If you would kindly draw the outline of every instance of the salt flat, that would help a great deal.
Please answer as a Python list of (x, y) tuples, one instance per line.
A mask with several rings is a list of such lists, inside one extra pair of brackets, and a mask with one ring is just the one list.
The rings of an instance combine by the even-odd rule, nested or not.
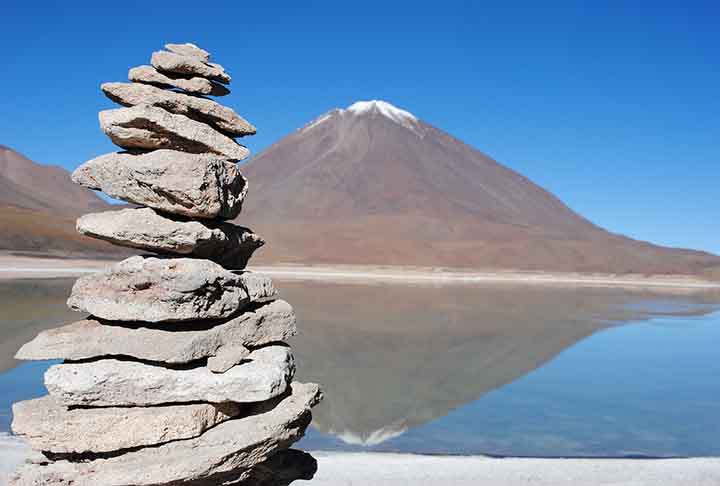
[[(720, 458), (655, 459), (589, 459), (491, 458), (479, 456), (432, 456), (384, 453), (350, 453), (312, 452), (318, 461), (318, 471), (312, 483), (297, 482), (316, 486), (398, 486), (410, 484), (421, 486), (439, 485), (446, 486), (619, 486), (717, 486), (720, 482)], [(7, 477), (28, 453), (28, 449), (22, 440), (8, 435), (0, 435), (0, 486), (7, 484)]]
[[(364, 283), (373, 282), (413, 284), (479, 284), (483, 283), (525, 285), (546, 285), (588, 287), (620, 287), (629, 288), (705, 290), (710, 289), (720, 289), (720, 282), (679, 275), (653, 275), (649, 276), (632, 274), (624, 275), (538, 272), (463, 270), (423, 267), (401, 267), (338, 265), (274, 265), (270, 266), (252, 266), (247, 269), (265, 273), (270, 276), (285, 279)], [(41, 258), (0, 253), (0, 279), (69, 277), (98, 271), (112, 264), (112, 260)]]
[(690, 276), (653, 275), (649, 276), (633, 274), (623, 275), (537, 272), (461, 270), (436, 269), (430, 268), (366, 266), (278, 266), (252, 266), (248, 268), (277, 278), (290, 279), (347, 282), (393, 282), (409, 284), (472, 284), (483, 283), (529, 285), (550, 285), (592, 287), (628, 287), (660, 289), (665, 288), (704, 289), (720, 289), (720, 282), (709, 281)]
[(54, 258), (43, 258), (28, 256), (21, 256), (0, 253), (0, 279), (41, 278), (70, 277), (77, 276), (86, 273), (90, 273), (98, 271), (112, 263), (111, 260), (74, 259)]
[(29, 446), (25, 442), (17, 437), (2, 433), (0, 433), (0, 486), (6, 485), (8, 477), (23, 460), (27, 457), (30, 452)]
[(657, 486), (672, 485), (715, 486), (720, 484), (720, 458), (668, 459), (664, 460), (640, 459), (561, 459), (515, 458), (500, 459), (475, 456), (429, 456), (382, 453), (342, 453), (312, 452), (319, 464), (318, 471), (311, 485), (316, 486), (397, 486), (411, 484), (419, 486), (433, 485), (452, 486), (623, 486)]

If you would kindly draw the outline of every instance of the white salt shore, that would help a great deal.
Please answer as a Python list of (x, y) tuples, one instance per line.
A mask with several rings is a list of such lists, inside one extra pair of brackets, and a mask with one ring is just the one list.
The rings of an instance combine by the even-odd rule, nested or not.
[[(376, 453), (311, 452), (318, 461), (318, 472), (312, 482), (297, 481), (298, 485), (308, 484), (314, 486), (398, 486), (410, 484), (418, 486), (570, 486), (663, 486), (668, 485), (717, 486), (720, 482), (720, 458), (666, 459), (662, 460), (642, 459), (536, 459), (514, 458), (498, 459), (479, 456), (430, 456), (403, 454)], [(29, 452), (27, 445), (19, 438), (0, 434), (0, 486), (7, 484), (7, 478)]]
[[(339, 265), (326, 266), (321, 265), (274, 265), (270, 266), (252, 266), (247, 268), (280, 279), (348, 283), (390, 283), (423, 285), (492, 284), (586, 287), (612, 287), (677, 291), (720, 290), (720, 281), (709, 281), (692, 276), (646, 275), (621, 275), (507, 271), (452, 270), (429, 268)], [(14, 255), (0, 252), (0, 279), (74, 277), (84, 274), (97, 272), (116, 262), (108, 260), (44, 258)]]
[(511, 458), (501, 459), (476, 456), (430, 456), (382, 453), (341, 453), (313, 452), (319, 465), (315, 479), (310, 484), (314, 486), (394, 486), (406, 485), (481, 486), (658, 486), (672, 485), (715, 486), (720, 485), (720, 458), (667, 459), (663, 460), (643, 459), (553, 459)]
[(6, 485), (8, 476), (12, 473), (19, 464), (24, 461), (30, 452), (28, 445), (22, 440), (16, 437), (0, 433), (0, 486)]

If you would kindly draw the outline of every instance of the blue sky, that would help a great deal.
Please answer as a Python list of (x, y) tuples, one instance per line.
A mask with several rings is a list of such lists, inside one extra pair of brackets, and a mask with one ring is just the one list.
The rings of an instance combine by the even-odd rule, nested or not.
[(578, 212), (610, 230), (668, 245), (700, 248), (720, 253), (720, 229), (717, 224), (720, 163), (720, 7), (717, 2), (608, 1), (598, 2), (363, 1), (245, 2), (229, 1), (195, 2), (21, 2), (5, 0), (1, 10), (0, 143), (13, 147), (36, 161), (73, 168), (88, 159), (115, 149), (98, 128), (97, 111), (114, 106), (99, 91), (100, 82), (126, 80), (128, 67), (149, 63), (150, 54), (167, 42), (194, 42), (207, 49), (233, 75), (232, 94), (222, 100), (257, 125), (260, 134), (245, 141), (256, 153), (325, 111), (364, 99), (385, 99), (460, 138), (551, 191)]

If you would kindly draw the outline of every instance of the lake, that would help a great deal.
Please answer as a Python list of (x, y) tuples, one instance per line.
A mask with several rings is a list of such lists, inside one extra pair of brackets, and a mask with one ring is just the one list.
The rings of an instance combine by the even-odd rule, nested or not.
[[(626, 289), (501, 285), (461, 285), (341, 284), (276, 280), (276, 286), (297, 311), (300, 334), (291, 340), (298, 362), (298, 379), (323, 383), (326, 399), (315, 409), (313, 425), (299, 446), (308, 450), (360, 450), (447, 454), (481, 454), (531, 456), (720, 456), (720, 362), (717, 358), (720, 341), (720, 293), (659, 293)], [(9, 430), (12, 402), (45, 394), (42, 377), (50, 362), (19, 363), (12, 358), (16, 349), (43, 329), (80, 319), (64, 303), (74, 279), (0, 281), (0, 434)]]

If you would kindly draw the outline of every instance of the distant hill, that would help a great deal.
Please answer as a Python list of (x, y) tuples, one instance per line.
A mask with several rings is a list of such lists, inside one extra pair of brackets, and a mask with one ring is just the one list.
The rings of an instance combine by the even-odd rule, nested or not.
[(346, 109), (334, 109), (278, 142), (246, 164), (243, 171), (250, 181), (249, 197), (238, 221), (253, 228), (269, 241), (257, 255), (258, 262), (372, 264), (617, 273), (672, 274), (708, 274), (720, 268), (720, 257), (705, 252), (661, 247), (608, 232), (580, 216), (547, 191), (470, 146), (408, 113), (382, 101), (358, 102)]
[(35, 210), (51, 211), (61, 213), (77, 215), (90, 211), (99, 211), (107, 209), (111, 206), (100, 198), (94, 193), (72, 182), (68, 171), (57, 166), (40, 165), (30, 160), (21, 154), (5, 146), (0, 145), (0, 204)]
[(101, 199), (92, 192), (71, 182), (69, 172), (60, 167), (37, 164), (9, 147), (0, 145), (0, 238), (0, 251), (8, 251), (57, 256), (93, 256), (117, 255), (121, 253), (106, 243), (79, 235), (75, 230), (75, 219), (82, 214), (110, 209), (111, 205)]

